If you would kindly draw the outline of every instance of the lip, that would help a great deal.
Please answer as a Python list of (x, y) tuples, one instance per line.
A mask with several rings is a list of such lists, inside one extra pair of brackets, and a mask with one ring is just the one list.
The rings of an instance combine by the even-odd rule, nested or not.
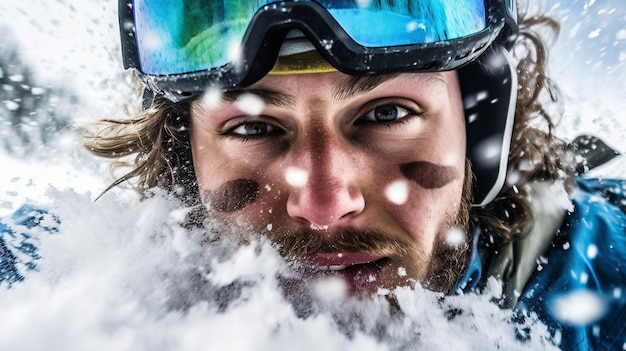
[(386, 256), (359, 252), (335, 252), (331, 253), (318, 253), (306, 259), (306, 264), (312, 268), (322, 271), (340, 271), (358, 265), (368, 265), (383, 260)]

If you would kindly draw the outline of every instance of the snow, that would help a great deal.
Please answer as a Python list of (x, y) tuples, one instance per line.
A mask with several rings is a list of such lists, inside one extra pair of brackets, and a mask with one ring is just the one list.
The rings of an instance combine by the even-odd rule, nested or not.
[(285, 171), (285, 179), (287, 183), (294, 187), (298, 188), (303, 187), (307, 184), (309, 175), (307, 171), (301, 168), (290, 166)]
[(460, 247), (464, 244), (466, 243), (466, 237), (465, 233), (461, 230), (457, 228), (452, 228), (446, 232), (445, 243), (452, 247), (456, 248)]
[(590, 244), (587, 249), (586, 254), (588, 258), (592, 260), (596, 257), (598, 253), (598, 249), (596, 245)]
[[(521, 326), (510, 323), (510, 314), (490, 301), (502, 295), (494, 281), (483, 295), (463, 295), (441, 300), (441, 295), (420, 288), (395, 291), (404, 316), (392, 316), (383, 294), (372, 301), (358, 301), (345, 297), (344, 287), (332, 280), (320, 282), (317, 288), (321, 302), (329, 312), (314, 312), (304, 319), (281, 292), (276, 272), (288, 271), (280, 256), (266, 243), (254, 242), (237, 248), (225, 241), (208, 247), (197, 244), (207, 238), (180, 226), (186, 209), (161, 196), (142, 201), (129, 189), (116, 189), (93, 201), (113, 179), (106, 163), (83, 152), (74, 126), (105, 118), (124, 118), (124, 104), (131, 91), (128, 74), (122, 73), (115, 0), (66, 1), (26, 0), (0, 2), (0, 29), (5, 43), (0, 43), (0, 59), (8, 55), (14, 43), (21, 62), (33, 72), (27, 74), (13, 66), (0, 68), (0, 79), (7, 78), (13, 85), (2, 85), (3, 92), (24, 88), (40, 98), (52, 94), (47, 101), (56, 106), (54, 118), (69, 117), (69, 123), (47, 132), (38, 128), (45, 120), (25, 115), (24, 135), (31, 138), (28, 145), (17, 144), (18, 136), (5, 120), (6, 113), (18, 111), (25, 101), (10, 99), (0, 102), (0, 136), (13, 147), (0, 150), (0, 218), (7, 217), (25, 202), (50, 208), (61, 220), (58, 233), (38, 237), (41, 258), (36, 262), (40, 272), (29, 274), (25, 281), (8, 289), (0, 286), (0, 349), (39, 350), (187, 350), (210, 349), (247, 350), (324, 350), (477, 349), (550, 349), (548, 334), (543, 324), (527, 321), (532, 338), (523, 344), (515, 338)], [(565, 114), (557, 129), (557, 134), (569, 141), (582, 132), (597, 135), (617, 150), (626, 151), (626, 129), (624, 125), (626, 74), (626, 3), (620, 0), (588, 1), (545, 0), (537, 2), (563, 21), (560, 41), (555, 44), (550, 69), (565, 98)], [(563, 297), (554, 303), (555, 312), (566, 322), (591, 323), (604, 313), (607, 305), (601, 297), (585, 291)], [(622, 157), (590, 173), (602, 177), (626, 177), (626, 163)], [(387, 200), (400, 205), (407, 200), (406, 184), (390, 183)], [(293, 186), (304, 186), (309, 176), (303, 169), (289, 168), (285, 176)], [(215, 104), (220, 95), (205, 94), (207, 105)], [(453, 230), (448, 237), (452, 245), (462, 244)], [(241, 110), (259, 109), (258, 103), (245, 103)], [(592, 260), (598, 248), (589, 247), (586, 254)], [(617, 288), (612, 295), (622, 296)]]
[(409, 185), (407, 181), (400, 179), (389, 183), (385, 189), (385, 194), (388, 200), (392, 203), (397, 205), (401, 205), (405, 204), (408, 199), (409, 195)]
[(576, 325), (586, 325), (594, 323), (606, 313), (609, 305), (606, 299), (594, 292), (583, 290), (578, 290), (569, 294), (561, 296), (552, 303), (553, 311), (554, 316), (561, 321)]
[(237, 99), (236, 104), (237, 108), (244, 113), (253, 116), (260, 115), (264, 108), (265, 104), (262, 99), (258, 96), (253, 94), (248, 93), (244, 93)]
[(206, 90), (202, 96), (202, 103), (205, 107), (209, 109), (218, 107), (222, 100), (222, 92), (218, 89), (212, 88), (210, 88)]

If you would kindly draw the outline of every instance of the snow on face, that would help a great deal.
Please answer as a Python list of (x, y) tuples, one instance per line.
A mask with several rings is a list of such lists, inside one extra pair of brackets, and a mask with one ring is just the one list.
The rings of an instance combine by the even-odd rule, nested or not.
[(305, 186), (308, 180), (308, 172), (300, 168), (294, 167), (288, 167), (285, 172), (285, 179), (291, 186), (299, 188)]
[(390, 183), (385, 189), (385, 194), (387, 199), (392, 203), (397, 205), (401, 205), (405, 204), (409, 196), (409, 185), (407, 181), (403, 180), (398, 180)]
[[(522, 345), (515, 337), (515, 325), (510, 322), (510, 311), (503, 310), (489, 301), (500, 293), (495, 289), (483, 295), (456, 296), (442, 303), (441, 295), (421, 288), (382, 292), (370, 300), (346, 298), (344, 282), (334, 279), (320, 280), (314, 288), (311, 308), (292, 305), (293, 298), (283, 294), (278, 276), (289, 277), (288, 267), (274, 248), (262, 242), (239, 245), (181, 227), (184, 211), (171, 200), (158, 196), (141, 202), (137, 198), (120, 199), (115, 191), (94, 202), (88, 194), (79, 194), (72, 190), (51, 189), (45, 196), (61, 222), (58, 232), (50, 235), (43, 233), (38, 237), (41, 259), (37, 261), (38, 272), (30, 272), (24, 282), (0, 289), (0, 300), (3, 305), (3, 319), (0, 323), (0, 349), (101, 350), (194, 350), (222, 346), (230, 350), (317, 349), (401, 350), (410, 347), (437, 349), (453, 346), (475, 349), (499, 345), (511, 349), (544, 348), (543, 341), (549, 337), (540, 323), (528, 322), (534, 338)], [(404, 314), (389, 315), (391, 307), (383, 295), (397, 293), (399, 307)], [(469, 311), (450, 319), (451, 311)], [(217, 232), (225, 229), (215, 225)], [(212, 245), (198, 245), (201, 241)]]
[(237, 99), (236, 105), (241, 111), (249, 115), (255, 116), (261, 114), (264, 108), (265, 104), (261, 98), (253, 94), (248, 93), (244, 93)]
[(221, 90), (212, 88), (210, 88), (206, 90), (202, 96), (202, 104), (208, 109), (214, 108), (218, 107), (222, 100), (222, 96), (223, 94)]
[(457, 228), (452, 228), (446, 232), (445, 237), (445, 243), (452, 247), (456, 248), (460, 247), (466, 243), (466, 237), (465, 233)]
[[(282, 292), (276, 276), (287, 268), (277, 252), (265, 243), (252, 243), (238, 248), (226, 245), (202, 246), (203, 236), (180, 226), (185, 211), (160, 196), (140, 202), (131, 193), (117, 189), (94, 203), (93, 199), (111, 180), (107, 165), (76, 151), (80, 148), (77, 137), (51, 133), (47, 146), (56, 151), (41, 159), (45, 147), (20, 159), (4, 148), (0, 152), (0, 215), (3, 220), (25, 202), (46, 206), (61, 219), (60, 231), (32, 238), (40, 245), (38, 271), (26, 272), (26, 280), (9, 288), (0, 285), (0, 303), (3, 307), (0, 323), (0, 349), (48, 350), (193, 350), (215, 347), (232, 350), (297, 349), (349, 350), (452, 349), (547, 349), (541, 340), (549, 338), (542, 324), (529, 322), (532, 338), (524, 344), (519, 344), (509, 310), (501, 310), (490, 301), (500, 293), (493, 283), (484, 295), (453, 296), (442, 301), (440, 295), (419, 288), (395, 290), (401, 315), (389, 317), (389, 305), (384, 298), (362, 301), (346, 299), (340, 286), (330, 281), (316, 290), (324, 303), (336, 302), (344, 312), (311, 310), (308, 318), (302, 318)], [(0, 2), (0, 26), (5, 36), (16, 41), (22, 64), (32, 70), (37, 79), (28, 90), (39, 97), (50, 88), (63, 86), (76, 95), (78, 102), (65, 111), (72, 122), (83, 123), (102, 118), (124, 118), (123, 107), (132, 89), (122, 74), (115, 0), (66, 1), (26, 0)], [(619, 0), (576, 2), (550, 0), (551, 12), (563, 21), (563, 35), (551, 57), (554, 78), (562, 86), (567, 112), (556, 132), (569, 139), (583, 132), (599, 135), (621, 150), (626, 149), (626, 130), (619, 128), (625, 103), (622, 95), (626, 78), (625, 3)], [(607, 307), (599, 297), (582, 291), (553, 303), (557, 315), (566, 322), (587, 323), (597, 319)], [(626, 163), (618, 161), (598, 171), (600, 175), (626, 176)], [(18, 111), (24, 101), (13, 99), (0, 102), (0, 117), (6, 122), (7, 111)], [(24, 85), (27, 77), (3, 69), (0, 74), (11, 82), (1, 89)], [(295, 170), (295, 177), (285, 176), (300, 185), (308, 177)], [(394, 190), (388, 200), (402, 202), (403, 192)], [(0, 44), (0, 59), (8, 55), (5, 41)], [(4, 135), (12, 134), (10, 123), (1, 123)], [(586, 254), (593, 260), (598, 251), (590, 246)], [(358, 315), (355, 325), (344, 322)], [(617, 288), (613, 295), (618, 298), (623, 293)], [(244, 104), (242, 110), (257, 106), (253, 104)], [(383, 325), (385, 333), (374, 337)], [(570, 72), (581, 72), (585, 79)]]

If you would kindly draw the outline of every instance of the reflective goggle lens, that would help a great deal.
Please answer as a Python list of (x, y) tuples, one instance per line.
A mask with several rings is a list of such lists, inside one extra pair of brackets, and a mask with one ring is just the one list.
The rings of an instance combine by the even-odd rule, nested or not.
[(359, 44), (366, 47), (381, 47), (420, 44), (424, 44), (460, 38), (476, 33), (486, 28), (485, 5), (483, 0), (466, 0), (461, 2), (453, 0), (431, 0), (429, 1), (394, 1), (394, 5), (390, 5), (385, 1), (380, 4), (366, 1), (359, 7), (338, 7), (326, 6), (328, 10), (349, 36)]
[[(239, 59), (239, 50), (244, 34), (257, 11), (273, 1), (269, 0), (222, 0), (218, 1), (200, 0), (173, 1), (169, 0), (136, 0), (133, 7), (140, 69), (142, 73), (153, 75), (172, 75), (216, 68)], [(419, 0), (407, 1), (330, 0), (316, 2), (323, 6), (353, 40), (364, 47), (383, 47), (432, 43), (464, 37), (485, 30), (487, 21), (484, 0)]]
[(256, 12), (266, 2), (260, 1), (245, 1), (227, 0), (219, 1), (197, 0), (174, 1), (166, 0), (135, 0), (134, 5), (134, 14), (140, 69), (143, 73), (155, 75), (177, 74), (208, 69), (221, 66), (236, 58), (237, 50), (249, 23)]

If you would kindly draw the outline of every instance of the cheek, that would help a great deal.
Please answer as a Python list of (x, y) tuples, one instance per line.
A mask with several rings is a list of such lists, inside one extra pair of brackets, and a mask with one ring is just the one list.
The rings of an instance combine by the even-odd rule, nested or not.
[(255, 173), (246, 167), (243, 157), (239, 159), (234, 159), (207, 130), (192, 125), (191, 142), (191, 148), (195, 174), (203, 201), (210, 205), (210, 209), (217, 212), (229, 213), (241, 210), (257, 200), (259, 193), (259, 183)]
[(436, 236), (456, 219), (462, 198), (464, 181), (464, 167), (446, 166), (424, 161), (415, 161), (399, 165), (400, 175), (406, 185), (407, 195), (406, 201), (400, 204), (394, 203), (388, 197), (385, 199), (389, 210), (397, 222), (425, 252), (429, 252), (435, 241)]
[(253, 180), (243, 179), (237, 179), (235, 180), (227, 181), (220, 186), (213, 190), (208, 190), (203, 192), (203, 199), (210, 204), (212, 210), (224, 213), (228, 213), (241, 210), (256, 201), (259, 195), (259, 183)]
[(274, 183), (265, 181), (261, 178), (249, 175), (251, 179), (242, 178), (226, 181), (214, 188), (201, 191), (203, 202), (213, 218), (235, 226), (245, 228), (247, 232), (260, 233), (280, 229), (285, 223), (277, 219), (285, 217), (286, 199), (284, 189)]

